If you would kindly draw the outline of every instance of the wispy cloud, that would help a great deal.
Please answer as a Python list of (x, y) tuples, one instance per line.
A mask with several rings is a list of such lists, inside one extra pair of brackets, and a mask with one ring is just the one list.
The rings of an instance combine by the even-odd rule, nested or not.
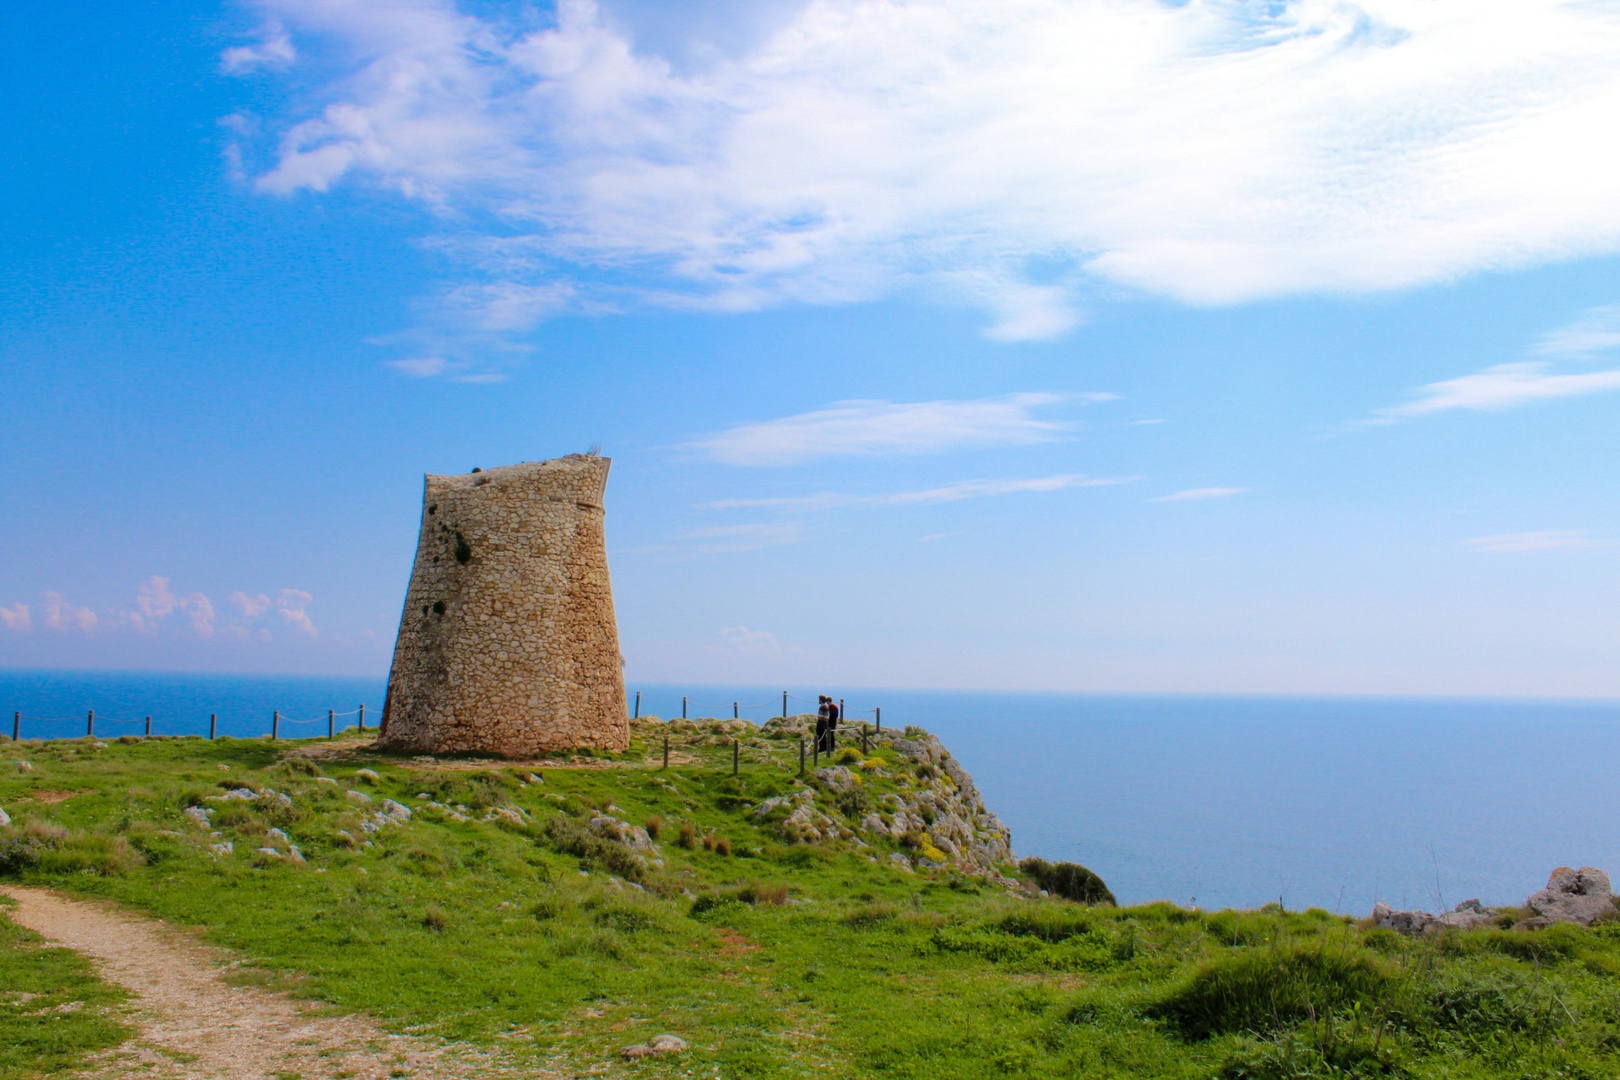
[(1225, 497), (1246, 492), (1251, 489), (1231, 487), (1211, 487), (1185, 490), (1152, 499), (1150, 502), (1191, 501)]
[(1548, 362), (1524, 361), (1493, 366), (1477, 373), (1426, 385), (1414, 392), (1414, 400), (1403, 405), (1381, 410), (1374, 422), (1389, 422), (1455, 410), (1503, 410), (1539, 401), (1587, 395), (1620, 388), (1620, 370), (1567, 374), (1555, 373)]
[(227, 70), (295, 65), (297, 109), (242, 146), (264, 192), (324, 191), (350, 177), (388, 188), (443, 212), (442, 246), (461, 260), (467, 284), (484, 289), (463, 312), (473, 330), (509, 307), (500, 290), (571, 287), (558, 304), (750, 310), (781, 303), (842, 303), (909, 291), (984, 307), (995, 337), (1047, 338), (1075, 324), (1090, 297), (1122, 285), (1205, 305), (1320, 291), (1362, 292), (1614, 251), (1620, 244), (1620, 199), (1607, 132), (1620, 105), (1620, 11), (1588, 0), (1283, 0), (1277, 4), (1108, 0), (813, 0), (789, 9), (778, 27), (748, 45), (677, 64), (634, 40), (634, 10), (561, 0), (553, 23), (537, 23), (525, 8), (415, 0), (375, 4), (261, 0), (263, 40), (226, 53)]
[(1132, 482), (1139, 477), (1089, 478), (1081, 474), (1061, 474), (1045, 478), (977, 480), (913, 491), (870, 495), (828, 492), (798, 496), (719, 500), (701, 505), (709, 509), (759, 508), (805, 512), (833, 509), (857, 505), (881, 506), (949, 503), (968, 499), (1023, 492), (1050, 492), (1068, 488), (1108, 486)]
[(1620, 304), (1589, 309), (1569, 325), (1549, 332), (1537, 344), (1534, 351), (1539, 354), (1564, 357), (1584, 357), (1620, 346)]
[(724, 464), (751, 466), (793, 465), (821, 457), (894, 454), (907, 455), (937, 453), (964, 447), (1033, 444), (1058, 440), (1074, 429), (1073, 423), (1037, 418), (1034, 410), (1070, 400), (1105, 401), (1116, 397), (1110, 394), (1065, 395), (1046, 393), (1018, 393), (995, 398), (894, 403), (878, 400), (839, 401), (828, 408), (768, 421), (742, 425), (686, 442), (682, 447)]
[(747, 552), (794, 543), (804, 538), (806, 531), (802, 522), (794, 520), (711, 527), (688, 531), (668, 542), (642, 546), (634, 549), (637, 553), (685, 556)]
[(1473, 538), (1461, 541), (1465, 545), (1487, 553), (1507, 554), (1540, 551), (1562, 551), (1587, 550), (1599, 545), (1586, 531), (1544, 531), (1498, 535)]

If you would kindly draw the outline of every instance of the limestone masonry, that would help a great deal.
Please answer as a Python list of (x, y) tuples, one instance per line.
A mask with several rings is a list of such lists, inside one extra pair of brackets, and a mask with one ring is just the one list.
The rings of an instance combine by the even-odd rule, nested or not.
[(621, 750), (630, 742), (625, 693), (605, 547), (603, 497), (611, 459), (578, 453), (555, 460), (507, 466), (464, 475), (426, 477), (420, 536), (395, 649), (381, 731), (383, 745), (432, 753), (475, 751), (515, 757), (585, 746)]

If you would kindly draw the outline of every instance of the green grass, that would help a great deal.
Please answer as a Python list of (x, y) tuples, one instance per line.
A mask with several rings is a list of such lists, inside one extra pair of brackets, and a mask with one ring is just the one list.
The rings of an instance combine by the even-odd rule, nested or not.
[[(529, 784), (501, 763), (424, 762), (372, 754), (310, 763), (283, 759), (293, 744), (248, 740), (164, 740), (96, 747), (81, 741), (7, 747), (35, 771), (0, 771), (0, 802), (18, 821), (5, 835), (35, 847), (1, 865), (7, 878), (115, 900), (204, 932), (310, 998), (371, 1013), (392, 1028), (495, 1046), (523, 1062), (614, 1076), (1256, 1078), (1355, 1076), (1595, 1080), (1620, 1074), (1620, 932), (1613, 927), (1483, 931), (1415, 942), (1318, 911), (1199, 912), (1164, 904), (1120, 908), (1014, 897), (984, 880), (898, 871), (887, 862), (895, 844), (789, 845), (751, 807), (796, 785), (797, 743), (747, 738), (740, 777), (732, 778), (730, 739), (695, 724), (675, 744), (697, 758), (658, 770), (661, 741), (648, 738), (614, 760), (590, 754)], [(632, 825), (658, 817), (662, 866), (639, 867), (625, 849), (587, 832), (589, 815), (607, 808)], [(411, 822), (367, 835), (349, 789), (419, 807), (418, 793), (466, 810), (467, 822), (417, 809)], [(934, 782), (877, 746), (853, 811), (880, 805), (881, 795)], [(94, 1050), (119, 1037), (109, 1012), (85, 1009), (67, 1027), (63, 1053)], [(669, 1030), (693, 1046), (678, 1058), (620, 1063), (617, 1050)], [(207, 800), (240, 785), (290, 794), (291, 808)], [(214, 826), (236, 851), (216, 858), (185, 806), (215, 806)], [(59, 996), (89, 974), (68, 955), (38, 972)], [(255, 853), (274, 827), (302, 849), (304, 865)], [(675, 842), (687, 826), (694, 837), (728, 839), (732, 855)], [(61, 803), (20, 802), (40, 790), (82, 792)], [(7, 964), (49, 954), (7, 941)], [(523, 809), (528, 823), (477, 819), (506, 807)], [(833, 794), (819, 794), (822, 812), (840, 813)]]
[(120, 1007), (126, 995), (99, 979), (88, 961), (68, 949), (44, 946), (39, 936), (4, 919), (5, 906), (0, 906), (0, 1080), (21, 1080), (58, 1073), (82, 1062), (88, 1055), (121, 1044), (130, 1033), (121, 1021)]

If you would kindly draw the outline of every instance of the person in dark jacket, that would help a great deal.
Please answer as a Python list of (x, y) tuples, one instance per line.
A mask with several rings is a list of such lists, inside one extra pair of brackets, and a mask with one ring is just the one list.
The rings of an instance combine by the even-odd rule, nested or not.
[(840, 713), (837, 703), (828, 696), (827, 701), (828, 717), (826, 739), (826, 753), (831, 754), (836, 750), (836, 738)]

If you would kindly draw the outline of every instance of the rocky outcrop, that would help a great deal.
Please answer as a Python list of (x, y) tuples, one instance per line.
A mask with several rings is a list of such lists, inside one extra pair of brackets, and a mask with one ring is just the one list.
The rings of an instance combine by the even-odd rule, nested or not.
[(1372, 918), (1377, 926), (1412, 936), (1416, 936), (1449, 928), (1465, 929), (1493, 924), (1497, 913), (1492, 909), (1483, 907), (1477, 899), (1470, 899), (1456, 906), (1452, 911), (1437, 915), (1419, 910), (1395, 911), (1386, 903), (1380, 902), (1375, 905)]
[[(1617, 909), (1607, 873), (1592, 867), (1575, 868), (1559, 867), (1551, 873), (1547, 887), (1529, 897), (1522, 908), (1531, 914), (1515, 918), (1512, 925), (1520, 929), (1539, 929), (1559, 922), (1589, 925), (1602, 916), (1615, 914)], [(1514, 909), (1487, 908), (1474, 898), (1458, 904), (1452, 911), (1437, 916), (1420, 910), (1396, 911), (1383, 901), (1375, 905), (1372, 917), (1375, 925), (1413, 936), (1439, 932), (1446, 929), (1465, 929), (1501, 924)]]
[[(948, 868), (979, 875), (995, 875), (1013, 860), (1008, 829), (988, 810), (971, 776), (936, 737), (915, 727), (898, 736), (871, 737), (868, 744), (875, 752), (869, 759), (817, 769), (789, 792), (762, 801), (752, 812), (757, 821), (772, 821), (783, 839), (800, 843), (846, 843), (859, 849), (870, 849), (884, 841), (901, 847), (886, 858), (909, 868)], [(759, 730), (762, 737), (797, 737), (800, 717), (778, 718)], [(897, 789), (874, 797), (868, 792), (886, 779)]]
[(1551, 872), (1547, 887), (1527, 898), (1526, 905), (1534, 914), (1522, 923), (1527, 929), (1549, 925), (1555, 922), (1569, 922), (1588, 925), (1600, 916), (1616, 912), (1608, 876), (1605, 872), (1592, 867), (1584, 867), (1577, 870), (1560, 866)]

